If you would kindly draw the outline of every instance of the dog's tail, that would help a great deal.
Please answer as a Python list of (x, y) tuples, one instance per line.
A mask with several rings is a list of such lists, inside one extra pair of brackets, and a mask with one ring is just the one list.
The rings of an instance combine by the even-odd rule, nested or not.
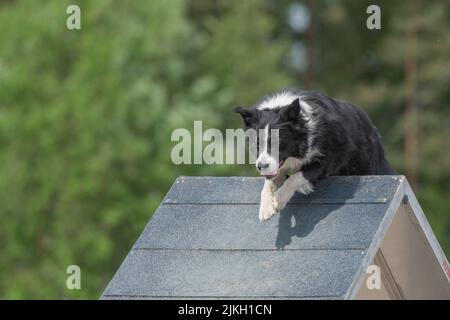
[(385, 157), (385, 152), (383, 147), (380, 141), (376, 141), (376, 149), (377, 158), (375, 170), (377, 175), (396, 175), (398, 174), (391, 166)]

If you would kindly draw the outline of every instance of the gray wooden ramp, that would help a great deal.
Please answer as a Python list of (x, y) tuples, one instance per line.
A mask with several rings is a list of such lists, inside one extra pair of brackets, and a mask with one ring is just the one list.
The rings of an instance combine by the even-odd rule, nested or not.
[[(104, 292), (102, 299), (204, 298), (257, 299), (291, 298), (296, 299), (334, 299), (365, 298), (360, 293), (365, 281), (367, 266), (372, 263), (379, 252), (384, 238), (400, 205), (405, 203), (407, 183), (403, 176), (364, 176), (360, 177), (331, 177), (321, 182), (314, 193), (307, 196), (296, 194), (284, 210), (267, 222), (261, 224), (258, 219), (259, 199), (264, 179), (241, 177), (181, 177), (177, 179)], [(424, 217), (420, 211), (426, 232), (422, 232), (437, 262), (447, 261)], [(383, 277), (383, 287), (389, 297), (405, 298), (405, 293), (393, 279), (393, 289), (389, 289), (389, 278)], [(439, 278), (448, 286), (444, 265), (440, 265), (441, 269), (434, 272), (445, 274)]]

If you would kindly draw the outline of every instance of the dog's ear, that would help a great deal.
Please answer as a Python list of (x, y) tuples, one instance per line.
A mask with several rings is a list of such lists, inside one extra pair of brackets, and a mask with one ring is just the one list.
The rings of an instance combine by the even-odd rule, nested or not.
[(233, 108), (233, 112), (240, 114), (246, 127), (249, 127), (256, 117), (256, 114), (257, 110), (255, 109), (246, 109), (240, 106)]
[(282, 109), (281, 117), (286, 121), (297, 123), (301, 119), (300, 114), (301, 110), (299, 98), (297, 98), (288, 106)]

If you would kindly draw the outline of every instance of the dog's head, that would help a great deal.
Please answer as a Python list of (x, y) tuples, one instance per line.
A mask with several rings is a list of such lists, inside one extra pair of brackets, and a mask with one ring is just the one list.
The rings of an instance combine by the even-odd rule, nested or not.
[(307, 118), (306, 120), (298, 97), (286, 104), (282, 105), (273, 106), (266, 108), (261, 105), (254, 108), (246, 109), (242, 107), (236, 107), (233, 111), (241, 115), (243, 120), (245, 129), (252, 129), (256, 130), (257, 135), (257, 154), (256, 167), (260, 174), (268, 178), (272, 178), (278, 174), (278, 170), (288, 157), (293, 157), (302, 158), (306, 153), (308, 146), (308, 141)]

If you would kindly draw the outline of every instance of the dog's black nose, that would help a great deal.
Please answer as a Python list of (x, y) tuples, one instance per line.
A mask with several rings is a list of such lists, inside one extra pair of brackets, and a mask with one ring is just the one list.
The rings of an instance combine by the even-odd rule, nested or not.
[(257, 169), (260, 171), (269, 167), (269, 164), (267, 163), (257, 163)]

